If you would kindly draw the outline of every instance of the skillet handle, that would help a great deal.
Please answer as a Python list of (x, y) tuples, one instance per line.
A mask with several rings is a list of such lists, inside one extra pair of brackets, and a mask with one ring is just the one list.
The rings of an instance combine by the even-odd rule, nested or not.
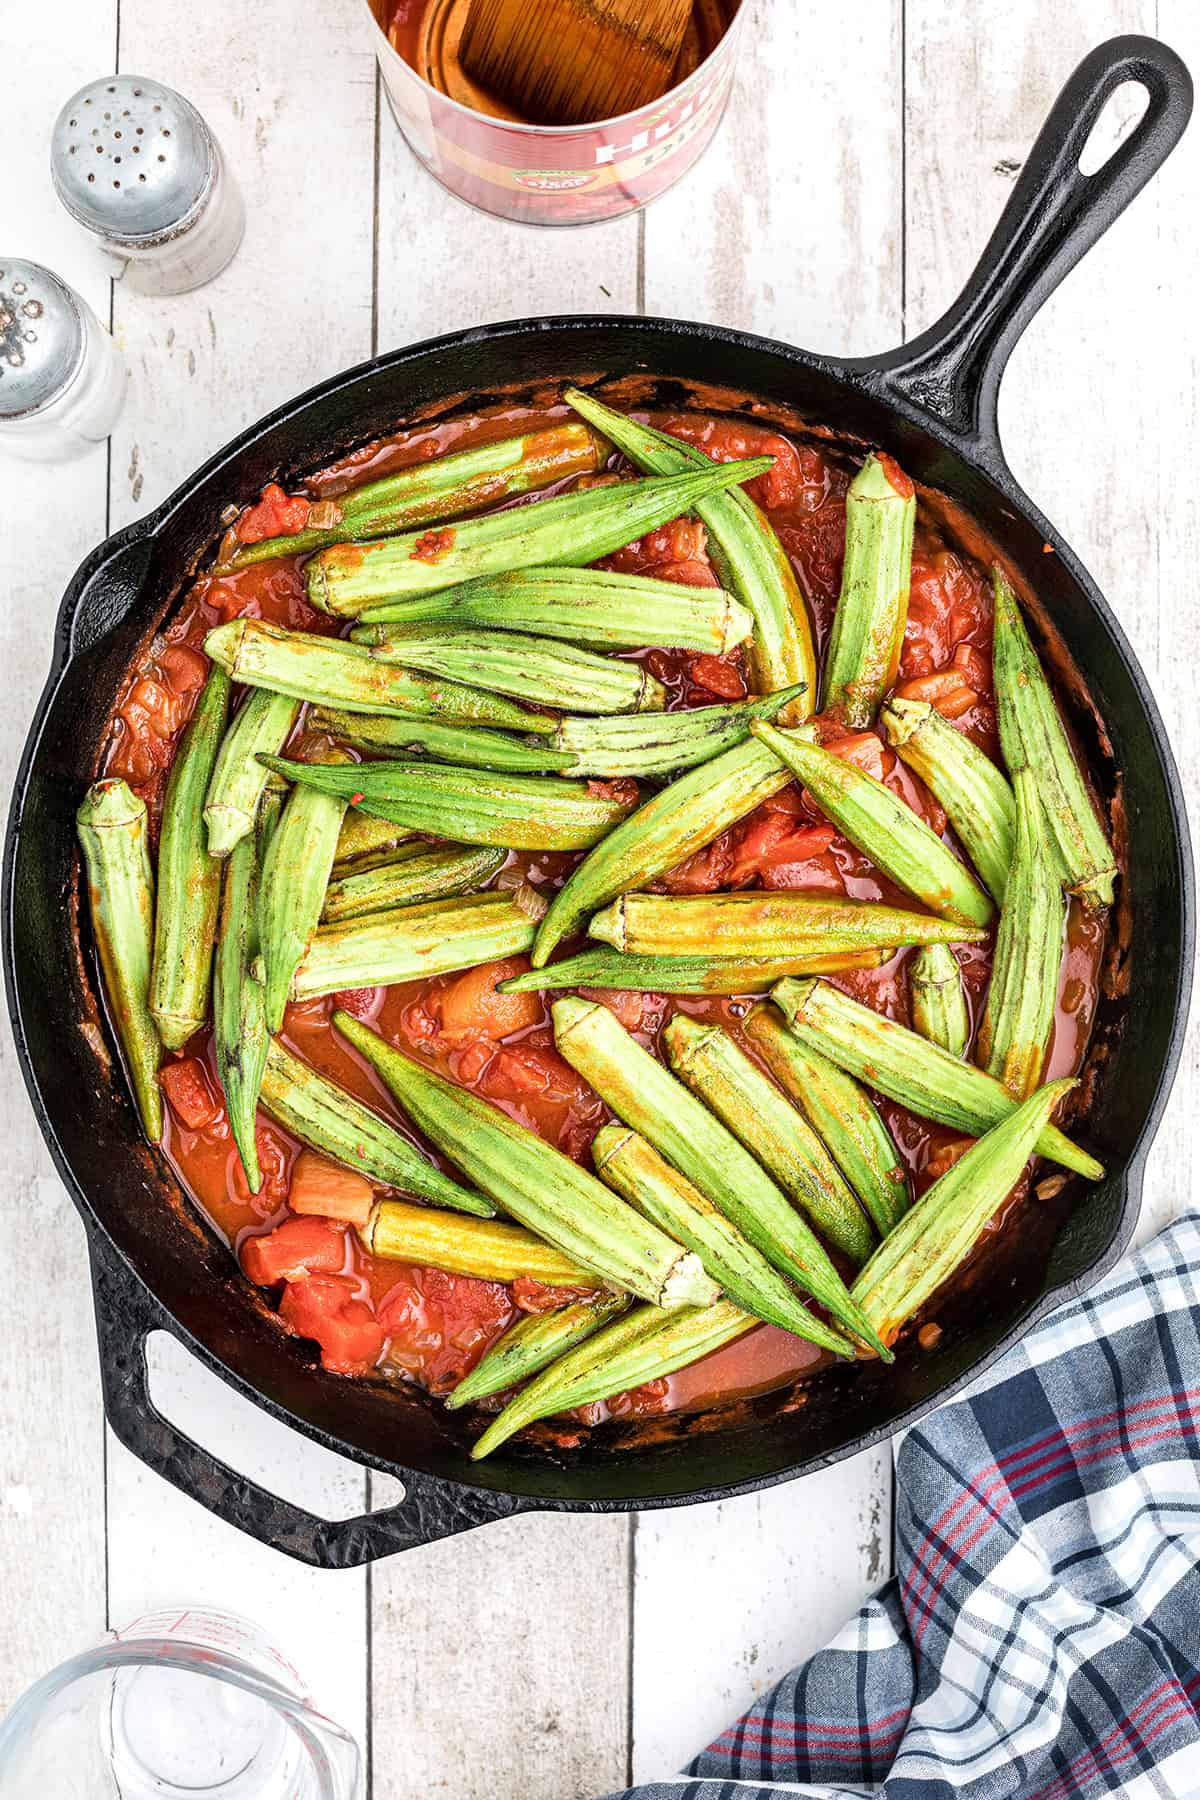
[[(936, 323), (910, 343), (871, 363), (886, 398), (941, 418), (974, 454), (998, 452), (997, 397), (1005, 363), (1026, 326), (1065, 276), (1119, 216), (1166, 159), (1185, 130), (1192, 111), (1193, 89), (1190, 74), (1177, 53), (1153, 38), (1129, 35), (1110, 39), (1084, 58), (1058, 97), (1024, 165), (1010, 199), (962, 295)], [(1140, 83), (1149, 95), (1144, 114), (1102, 168), (1087, 176), (1079, 168), (1080, 156), (1107, 101), (1123, 83)]]
[(413, 1472), (404, 1473), (405, 1498), (390, 1508), (340, 1521), (328, 1521), (274, 1494), (226, 1464), (175, 1427), (157, 1410), (150, 1395), (146, 1345), (150, 1333), (165, 1329), (191, 1349), (175, 1325), (103, 1235), (94, 1228), (88, 1231), (104, 1405), (107, 1421), (120, 1442), (152, 1470), (228, 1524), (271, 1547), (313, 1567), (354, 1568), (403, 1550), (418, 1547), (533, 1508), (528, 1500), (462, 1487)]

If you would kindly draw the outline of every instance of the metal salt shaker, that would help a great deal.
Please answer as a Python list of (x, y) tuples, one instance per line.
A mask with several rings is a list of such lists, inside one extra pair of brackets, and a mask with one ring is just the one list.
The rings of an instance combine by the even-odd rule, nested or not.
[(228, 264), (241, 242), (245, 220), (243, 201), (213, 134), (196, 108), (175, 90), (148, 78), (117, 74), (83, 86), (64, 106), (53, 128), (50, 171), (60, 200), (76, 220), (99, 238), (119, 277), (144, 293), (167, 294), (186, 292), (211, 280)]
[(109, 435), (120, 412), (126, 388), (126, 370), (112, 339), (83, 299), (54, 273), (37, 263), (0, 256), (0, 449), (37, 461), (63, 460), (80, 454)]

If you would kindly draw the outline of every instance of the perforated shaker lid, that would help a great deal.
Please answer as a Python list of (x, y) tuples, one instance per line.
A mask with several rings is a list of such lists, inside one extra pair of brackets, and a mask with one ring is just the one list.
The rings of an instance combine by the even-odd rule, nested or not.
[(43, 408), (69, 385), (79, 372), (85, 349), (85, 321), (76, 296), (62, 280), (40, 264), (0, 255), (0, 421), (21, 417)]
[(51, 137), (51, 173), (60, 201), (81, 224), (115, 242), (132, 242), (157, 237), (183, 225), (203, 206), (215, 175), (216, 155), (213, 138), (197, 109), (175, 90), (148, 78), (116, 74), (84, 86), (62, 107)]

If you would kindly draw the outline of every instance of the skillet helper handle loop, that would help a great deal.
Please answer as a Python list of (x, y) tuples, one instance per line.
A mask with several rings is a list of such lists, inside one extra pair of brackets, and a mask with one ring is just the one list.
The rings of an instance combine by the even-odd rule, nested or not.
[[(1150, 37), (1126, 35), (1111, 39), (1088, 54), (1063, 88), (1026, 160), (1007, 205), (961, 297), (930, 329), (876, 364), (887, 392), (942, 419), (973, 449), (998, 449), (997, 397), (1005, 365), (1023, 330), (1070, 270), (1101, 237), (1166, 160), (1185, 130), (1193, 107), (1193, 85), (1188, 69), (1173, 49)], [(1144, 113), (1103, 165), (1089, 175), (1082, 172), (1079, 159), (1106, 104), (1117, 89), (1130, 82), (1143, 86), (1149, 99)]]
[(172, 1321), (98, 1231), (88, 1232), (105, 1415), (115, 1435), (140, 1461), (220, 1519), (266, 1545), (311, 1566), (330, 1569), (361, 1566), (397, 1552), (437, 1541), (531, 1508), (529, 1502), (408, 1473), (404, 1474), (405, 1498), (393, 1507), (344, 1520), (328, 1521), (272, 1493), (221, 1460), (174, 1426), (155, 1406), (149, 1390), (147, 1339), (159, 1329), (180, 1337)]

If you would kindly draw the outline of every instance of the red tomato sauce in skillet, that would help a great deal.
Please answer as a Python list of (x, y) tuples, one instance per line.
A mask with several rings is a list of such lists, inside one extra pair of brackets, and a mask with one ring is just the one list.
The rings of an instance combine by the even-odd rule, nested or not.
[[(308, 1218), (284, 1238), (267, 1237), (290, 1219), (287, 1191), (300, 1144), (260, 1112), (258, 1131), (263, 1190), (250, 1196), (233, 1146), (206, 1028), (162, 1072), (167, 1121), (164, 1148), (183, 1185), (253, 1274), (278, 1293), (284, 1326), (319, 1343), (326, 1366), (347, 1374), (381, 1373), (446, 1394), (518, 1317), (558, 1298), (529, 1281), (509, 1287), (373, 1258), (348, 1226)], [(346, 1006), (402, 1050), (479, 1093), (582, 1163), (608, 1109), (555, 1051), (547, 995), (498, 996), (494, 981), (527, 965), (516, 958), (507, 964), (290, 1006), (282, 1035), (295, 1052), (420, 1142), (377, 1078), (330, 1026), (334, 1006)], [(156, 831), (166, 774), (207, 669), (202, 639), (219, 622), (246, 615), (295, 629), (337, 634), (347, 625), (308, 606), (299, 557), (198, 578), (118, 697), (102, 772), (122, 776), (146, 799)], [(989, 754), (999, 756), (991, 681), (991, 603), (983, 567), (949, 543), (919, 503), (909, 615), (898, 680), (902, 691), (930, 700)], [(833, 451), (739, 419), (687, 412), (653, 414), (654, 422), (720, 460), (772, 453), (776, 465), (752, 485), (797, 571), (822, 651), (827, 642), (840, 582), (849, 469)], [(808, 889), (907, 906), (913, 904), (833, 829), (798, 788), (792, 785), (662, 880), (666, 892), (702, 893), (724, 888)], [(355, 453), (309, 479), (299, 497), (272, 486), (232, 527), (242, 542), (303, 526), (308, 507), (412, 463), (565, 416), (565, 410), (510, 405), (411, 429)], [(828, 1361), (812, 1345), (763, 1325), (737, 1343), (669, 1379), (584, 1410), (579, 1423), (709, 1407), (791, 1385)], [(1096, 1004), (1105, 927), (1072, 903), (1047, 1079), (1079, 1070)], [(743, 655), (711, 656), (649, 648), (635, 653), (667, 687), (672, 710), (741, 697), (749, 690)], [(608, 558), (601, 565), (691, 584), (715, 583), (701, 523), (680, 518)], [(650, 1049), (675, 1009), (723, 1024), (735, 1034), (752, 1001), (620, 993), (600, 996)], [(832, 719), (822, 721), (822, 741), (893, 786), (938, 832), (947, 824), (935, 800), (875, 732), (848, 734)], [(881, 1104), (918, 1196), (951, 1160), (962, 1140), (884, 1100)], [(904, 950), (882, 967), (833, 978), (846, 991), (891, 1017), (909, 1021)], [(546, 894), (563, 882), (577, 856), (512, 853), (497, 882), (525, 877)], [(981, 1016), (990, 967), (991, 945), (957, 948), (974, 1022)], [(1024, 1192), (1018, 1188), (987, 1229), (1001, 1231)]]

